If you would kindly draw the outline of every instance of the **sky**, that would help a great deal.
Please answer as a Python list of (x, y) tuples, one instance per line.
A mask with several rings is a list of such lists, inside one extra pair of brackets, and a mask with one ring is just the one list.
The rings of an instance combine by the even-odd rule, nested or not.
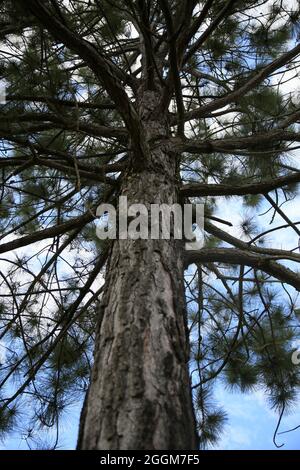
[[(218, 444), (215, 448), (219, 450), (274, 450), (276, 449), (272, 441), (274, 432), (276, 428), (279, 416), (270, 410), (262, 390), (245, 394), (229, 392), (219, 387), (215, 395), (216, 399), (221, 403), (226, 403), (225, 408), (228, 416), (228, 420), (222, 436)], [(300, 428), (296, 431), (282, 435), (278, 435), (276, 440), (277, 444), (283, 444), (282, 450), (300, 450)], [(295, 408), (295, 413), (285, 416), (282, 422), (280, 430), (284, 431), (294, 428), (300, 424), (300, 407)]]
[[(278, 421), (278, 415), (271, 410), (262, 389), (253, 392), (244, 394), (237, 392), (228, 391), (223, 385), (219, 384), (215, 393), (215, 397), (219, 404), (223, 405), (228, 417), (227, 424), (221, 439), (215, 448), (226, 450), (275, 450), (272, 440)], [(291, 228), (278, 231), (268, 237), (269, 245), (275, 248), (288, 250), (298, 246), (298, 236)], [(238, 197), (225, 201), (221, 199), (216, 213), (224, 219), (232, 222), (233, 214), (240, 213), (242, 216), (242, 210), (237, 208)], [(285, 443), (281, 450), (300, 449), (300, 429), (287, 434), (278, 436), (276, 442), (280, 444)], [(291, 414), (284, 415), (280, 428), (281, 432), (300, 425), (300, 399)], [(300, 195), (283, 206), (285, 214), (293, 221), (300, 221)], [(258, 223), (267, 228), (271, 215), (265, 216), (261, 215), (267, 208), (263, 206), (260, 210), (256, 210)], [(232, 228), (220, 227), (240, 239), (239, 217), (234, 216), (235, 220)], [(279, 226), (286, 223), (276, 214), (273, 226)], [(291, 163), (299, 167), (298, 155), (293, 152)], [(295, 296), (295, 291), (291, 288), (291, 293)], [(300, 307), (300, 299), (299, 297), (297, 306)]]
[[(228, 391), (221, 382), (216, 388), (215, 397), (218, 404), (225, 405), (228, 419), (223, 435), (215, 448), (221, 450), (275, 450), (272, 440), (279, 416), (270, 409), (262, 390), (257, 390), (253, 392), (242, 394), (238, 392)], [(76, 444), (81, 403), (77, 403), (68, 409), (63, 418), (60, 430), (60, 449), (74, 449)], [(224, 230), (229, 230), (231, 234), (240, 237), (239, 221), (243, 218), (235, 215), (242, 214), (237, 198), (233, 198), (229, 201), (220, 198), (217, 214), (223, 218), (232, 222), (233, 214), (235, 214), (234, 225), (232, 229), (219, 226)], [(279, 232), (269, 240), (273, 248), (291, 249), (298, 245), (298, 238), (292, 229), (286, 229)], [(300, 429), (277, 437), (277, 442), (284, 445), (281, 450), (300, 449)], [(28, 449), (26, 442), (17, 430), (8, 437), (5, 441), (0, 443), (0, 450), (21, 449)], [(299, 405), (294, 408), (293, 414), (285, 415), (280, 429), (284, 431), (300, 425), (300, 400)], [(284, 206), (285, 213), (294, 221), (300, 221), (300, 196)], [(299, 77), (296, 82), (292, 81), (282, 85), (282, 91), (299, 93)], [(299, 166), (299, 153), (291, 155), (295, 160), (290, 163)], [(284, 222), (277, 215), (274, 222), (280, 225)], [(267, 219), (264, 219), (263, 224), (268, 224)], [(295, 4), (295, 0), (291, 0), (290, 4)]]
[[(244, 394), (227, 390), (223, 383), (219, 383), (214, 394), (217, 404), (223, 406), (228, 418), (224, 431), (220, 440), (214, 448), (220, 450), (276, 450), (272, 440), (278, 421), (278, 414), (271, 410), (262, 389)], [(234, 224), (232, 228), (220, 225), (221, 228), (237, 238), (241, 238), (240, 224), (244, 213), (237, 198), (225, 199), (220, 197), (216, 215)], [(298, 246), (298, 236), (291, 228), (278, 231), (268, 237), (268, 245), (274, 248), (289, 250)], [(287, 434), (278, 436), (276, 442), (284, 445), (281, 450), (300, 450), (300, 428), (295, 431)], [(291, 413), (284, 416), (279, 431), (285, 431), (300, 425), (300, 400)], [(289, 218), (294, 221), (300, 221), (300, 196), (284, 205), (284, 211)], [(259, 210), (255, 210), (256, 216), (256, 223), (263, 227), (267, 228), (271, 215), (262, 215), (267, 207), (263, 205)], [(279, 226), (284, 224), (280, 216), (276, 215), (272, 226)], [(291, 163), (297, 166), (297, 154)], [(295, 291), (291, 288), (291, 294), (295, 296)], [(300, 307), (300, 298), (296, 305)]]
[[(272, 441), (274, 431), (279, 417), (269, 408), (262, 390), (244, 394), (230, 392), (219, 385), (215, 394), (216, 401), (221, 404), (225, 404), (228, 420), (221, 438), (214, 449), (219, 450), (276, 450)], [(73, 450), (76, 445), (81, 403), (69, 409), (63, 419), (60, 431), (60, 445), (57, 449)], [(277, 437), (277, 444), (284, 444), (282, 450), (300, 450), (300, 428), (296, 431)], [(16, 450), (29, 449), (21, 435), (15, 432), (8, 437), (5, 442), (0, 443), (0, 450)], [(284, 431), (295, 427), (300, 424), (300, 406), (296, 408), (294, 413), (284, 417), (281, 428)]]

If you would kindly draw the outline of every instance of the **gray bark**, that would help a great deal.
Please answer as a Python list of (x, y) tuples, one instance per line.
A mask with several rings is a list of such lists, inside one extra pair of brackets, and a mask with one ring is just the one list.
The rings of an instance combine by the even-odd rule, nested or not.
[[(94, 364), (90, 387), (82, 413), (78, 445), (78, 449), (145, 449), (197, 449), (197, 442), (188, 371), (189, 350), (184, 297), (183, 266), (183, 246), (181, 241), (171, 240), (118, 240), (114, 242), (107, 268), (105, 292), (103, 296), (95, 347)], [(139, 114), (144, 126), (145, 140), (151, 149), (145, 161), (134, 164), (122, 184), (122, 195), (127, 195), (129, 204), (134, 203), (174, 203), (178, 201), (178, 191), (176, 173), (176, 155), (172, 154), (168, 144), (168, 124), (165, 118), (153, 118), (152, 113), (157, 105), (157, 95), (153, 92), (145, 92), (139, 104)]]

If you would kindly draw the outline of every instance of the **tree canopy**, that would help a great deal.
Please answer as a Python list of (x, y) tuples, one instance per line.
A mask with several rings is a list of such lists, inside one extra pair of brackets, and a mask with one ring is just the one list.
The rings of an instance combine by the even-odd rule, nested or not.
[[(81, 399), (89, 384), (97, 312), (103, 289), (103, 275), (111, 244), (96, 237), (96, 207), (103, 202), (116, 203), (123, 177), (134, 160), (141, 166), (148, 148), (143, 137), (143, 121), (135, 105), (141, 90), (158, 92), (161, 99), (156, 114), (167, 112), (171, 131), (166, 140), (178, 163), (178, 181), (181, 203), (205, 201), (205, 245), (203, 250), (186, 252), (186, 297), (191, 348), (191, 382), (201, 446), (215, 445), (226, 420), (226, 407), (220, 408), (213, 398), (214, 387), (222, 381), (230, 388), (244, 392), (261, 386), (280, 419), (297, 401), (300, 382), (300, 368), (290, 359), (300, 332), (296, 293), (300, 291), (299, 254), (300, 221), (291, 219), (285, 210), (286, 204), (296, 198), (300, 180), (299, 155), (300, 94), (294, 88), (299, 73), (300, 37), (300, 10), (297, 2), (273, 0), (205, 0), (67, 0), (7, 0), (0, 3), (0, 76), (6, 88), (6, 102), (0, 105), (0, 220), (0, 287), (0, 431), (4, 435), (17, 428), (30, 447), (40, 446), (40, 429), (58, 428), (64, 410)], [(279, 248), (276, 239), (284, 240), (286, 232), (295, 241), (294, 246)], [(54, 449), (59, 445), (59, 433), (47, 443)], [(232, 206), (231, 219), (222, 217), (222, 210)], [(151, 150), (162, 144), (164, 138), (157, 138), (151, 145)]]

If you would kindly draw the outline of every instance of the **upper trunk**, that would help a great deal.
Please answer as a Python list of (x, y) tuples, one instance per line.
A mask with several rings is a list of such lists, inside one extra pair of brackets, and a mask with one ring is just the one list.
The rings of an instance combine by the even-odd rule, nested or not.
[[(118, 240), (114, 242), (107, 268), (106, 282), (96, 339), (94, 365), (90, 387), (82, 414), (78, 447), (82, 449), (197, 449), (197, 442), (188, 371), (189, 351), (186, 324), (184, 295), (182, 241), (171, 240)], [(145, 92), (139, 104), (139, 114), (145, 130), (145, 142), (152, 142), (152, 150), (139, 165), (134, 165), (122, 184), (122, 194), (127, 196), (128, 204), (142, 203), (148, 206), (152, 203), (163, 203), (172, 204), (178, 202), (176, 166), (176, 157), (168, 148), (168, 124), (166, 118), (154, 119), (151, 114), (157, 105), (157, 95), (153, 92)], [(159, 144), (153, 143), (157, 139)]]

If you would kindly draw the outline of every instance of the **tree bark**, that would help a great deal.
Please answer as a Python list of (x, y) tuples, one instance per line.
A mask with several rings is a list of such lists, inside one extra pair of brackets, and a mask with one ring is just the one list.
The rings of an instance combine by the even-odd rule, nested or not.
[[(105, 292), (103, 296), (95, 347), (94, 364), (90, 386), (82, 412), (78, 443), (78, 449), (145, 449), (197, 449), (197, 440), (188, 369), (189, 349), (186, 320), (183, 272), (183, 241), (171, 240), (115, 240), (107, 267)], [(172, 204), (178, 202), (178, 181), (176, 173), (176, 155), (172, 154), (168, 143), (169, 127), (166, 117), (153, 118), (153, 112), (157, 106), (159, 96), (154, 92), (143, 92), (138, 106), (140, 118), (144, 128), (145, 140), (152, 148), (145, 160), (134, 165), (122, 183), (122, 195), (127, 195), (128, 203), (144, 203), (147, 207), (152, 203), (163, 203)]]

